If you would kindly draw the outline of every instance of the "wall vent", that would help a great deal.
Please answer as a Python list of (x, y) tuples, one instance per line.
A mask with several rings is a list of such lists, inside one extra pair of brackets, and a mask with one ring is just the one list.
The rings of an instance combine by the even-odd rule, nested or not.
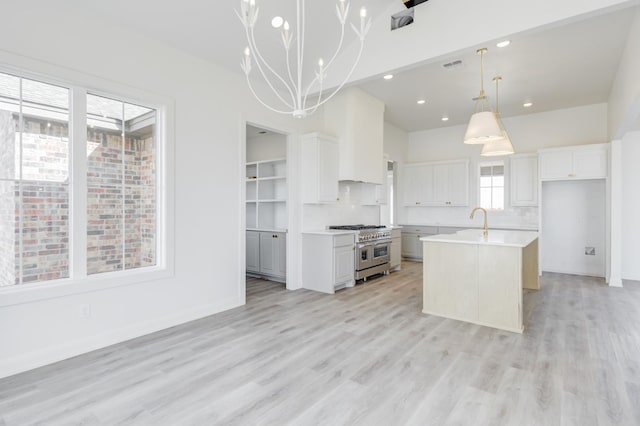
[(462, 67), (462, 60), (454, 60), (456, 61), (449, 62), (442, 65), (444, 69), (450, 70)]

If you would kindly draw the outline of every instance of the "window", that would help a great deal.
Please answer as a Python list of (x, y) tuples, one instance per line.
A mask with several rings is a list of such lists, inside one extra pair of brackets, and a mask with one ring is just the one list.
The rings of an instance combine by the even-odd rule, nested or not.
[(504, 162), (492, 162), (490, 163), (480, 163), (480, 206), (486, 209), (499, 210), (504, 210)]
[(87, 94), (87, 105), (87, 273), (92, 274), (151, 266), (156, 264), (156, 219), (155, 202), (156, 194), (154, 129), (156, 120), (156, 110), (99, 96)]
[[(67, 278), (76, 279), (95, 274), (156, 266), (158, 262), (158, 185), (157, 154), (158, 150), (157, 109), (88, 93), (82, 88), (69, 88), (0, 72), (0, 287)], [(70, 129), (73, 123), (87, 123), (87, 132), (72, 139)], [(76, 111), (86, 111), (86, 115), (73, 110), (70, 99), (80, 100), (83, 96), (86, 102)], [(74, 155), (82, 155), (86, 146), (86, 161), (73, 161)], [(74, 238), (73, 230), (84, 230), (85, 238)]]

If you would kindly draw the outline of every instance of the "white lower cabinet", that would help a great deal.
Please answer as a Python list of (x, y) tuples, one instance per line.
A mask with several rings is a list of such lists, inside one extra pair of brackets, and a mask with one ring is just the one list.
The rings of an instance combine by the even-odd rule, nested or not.
[(246, 231), (246, 269), (247, 273), (260, 273), (260, 233), (256, 231)]
[(302, 248), (302, 288), (332, 294), (337, 290), (355, 285), (355, 234), (351, 233), (303, 233)]
[(431, 235), (435, 235), (438, 234), (438, 228), (430, 226), (403, 226), (401, 233), (401, 257), (417, 260), (422, 260), (423, 256), (422, 241), (421, 243), (420, 238)]
[(246, 242), (246, 269), (248, 273), (265, 277), (272, 280), (285, 282), (286, 278), (286, 233), (280, 232), (256, 231), (247, 231)]

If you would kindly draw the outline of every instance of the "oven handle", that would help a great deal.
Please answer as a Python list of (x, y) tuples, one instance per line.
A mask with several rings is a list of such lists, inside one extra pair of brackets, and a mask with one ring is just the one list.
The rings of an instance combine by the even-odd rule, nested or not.
[(392, 243), (390, 238), (387, 239), (383, 239), (371, 241), (357, 243), (357, 247), (360, 248), (372, 246), (376, 246), (381, 245), (388, 244)]

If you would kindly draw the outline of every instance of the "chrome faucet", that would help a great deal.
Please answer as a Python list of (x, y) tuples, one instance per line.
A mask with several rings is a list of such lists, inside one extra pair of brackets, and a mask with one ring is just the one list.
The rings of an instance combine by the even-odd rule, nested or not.
[(487, 213), (486, 209), (479, 207), (475, 207), (472, 211), (470, 215), (470, 219), (473, 219), (476, 211), (481, 210), (484, 214), (484, 224), (483, 233), (486, 238), (488, 235), (487, 215)]

